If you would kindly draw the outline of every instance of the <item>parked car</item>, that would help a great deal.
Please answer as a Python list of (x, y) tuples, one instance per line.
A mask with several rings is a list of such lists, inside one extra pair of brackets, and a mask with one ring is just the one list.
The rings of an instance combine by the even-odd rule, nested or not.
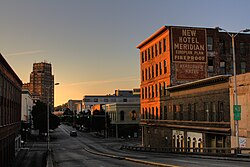
[(75, 131), (70, 131), (70, 136), (75, 137), (77, 136), (77, 132)]

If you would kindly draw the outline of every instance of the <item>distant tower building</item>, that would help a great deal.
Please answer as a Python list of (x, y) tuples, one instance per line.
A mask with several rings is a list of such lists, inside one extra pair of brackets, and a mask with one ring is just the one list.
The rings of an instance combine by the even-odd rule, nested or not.
[(50, 108), (53, 109), (54, 107), (54, 75), (52, 75), (52, 66), (50, 63), (42, 62), (40, 63), (34, 63), (33, 66), (33, 70), (30, 75), (30, 83), (25, 84), (29, 89), (32, 95), (33, 100), (35, 101), (39, 100), (45, 103), (47, 103), (49, 99)]

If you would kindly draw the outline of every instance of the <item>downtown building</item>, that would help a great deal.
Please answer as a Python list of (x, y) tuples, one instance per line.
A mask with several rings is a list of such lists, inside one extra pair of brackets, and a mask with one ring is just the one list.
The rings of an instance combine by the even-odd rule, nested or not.
[[(210, 28), (184, 27), (178, 26), (163, 26), (136, 47), (140, 49), (141, 97), (141, 110), (142, 144), (146, 147), (181, 147), (186, 148), (209, 147), (231, 147), (231, 137), (232, 133), (230, 123), (230, 98), (229, 75), (233, 75), (233, 62), (231, 38), (227, 33), (218, 31), (218, 29)], [(237, 74), (245, 73), (250, 71), (250, 66), (246, 63), (250, 61), (250, 35), (246, 34), (239, 34), (235, 39), (236, 57), (236, 66)]]
[(21, 102), (22, 86), (22, 82), (0, 53), (0, 167), (9, 167), (15, 156), (15, 155), (20, 148), (21, 141), (21, 137), (19, 133), (21, 126)]
[(32, 96), (33, 101), (35, 102), (38, 100), (40, 100), (42, 102), (47, 104), (49, 102), (50, 107), (51, 111), (53, 110), (54, 106), (54, 75), (52, 75), (52, 64), (50, 63), (45, 62), (41, 62), (39, 63), (34, 63), (33, 66), (33, 70), (30, 75), (30, 82), (24, 84), (23, 89), (28, 89), (30, 92)]
[(129, 90), (121, 90), (117, 89), (113, 95), (85, 95), (82, 102), (84, 111), (93, 113), (96, 109), (97, 110), (99, 111), (104, 110), (108, 113), (111, 120), (111, 127), (109, 130), (109, 136), (112, 136), (117, 138), (120, 137), (138, 137), (140, 134), (140, 129), (139, 125), (141, 117), (140, 116), (140, 89), (135, 88), (137, 89)]

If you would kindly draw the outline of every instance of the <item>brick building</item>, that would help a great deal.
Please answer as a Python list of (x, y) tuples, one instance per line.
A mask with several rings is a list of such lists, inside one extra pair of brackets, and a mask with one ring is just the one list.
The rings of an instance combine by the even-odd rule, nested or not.
[[(167, 89), (170, 87), (219, 75), (231, 75), (233, 72), (231, 39), (227, 33), (220, 32), (216, 29), (210, 28), (184, 27), (178, 26), (163, 26), (149, 37), (140, 43), (137, 47), (140, 51), (141, 94), (141, 115), (144, 112), (150, 113), (150, 119), (157, 120), (163, 120), (166, 113), (164, 111), (164, 106), (162, 106), (162, 101), (167, 95)], [(250, 61), (250, 35), (246, 34), (238, 34), (235, 39), (236, 59), (236, 64), (237, 74), (245, 73), (250, 71), (250, 66), (246, 63)], [(142, 127), (146, 126), (145, 125), (142, 118)]]
[(143, 127), (143, 145), (153, 147), (180, 147), (185, 148), (212, 147), (230, 147), (230, 108), (229, 101), (230, 103), (229, 90), (229, 76), (217, 76), (209, 78), (166, 88), (167, 95), (162, 97), (159, 111), (162, 116), (161, 119), (155, 117), (157, 114), (151, 111), (147, 108), (142, 109), (143, 111), (141, 123)]
[(47, 103), (49, 97), (49, 101), (50, 107), (52, 110), (54, 107), (54, 75), (52, 75), (52, 65), (49, 63), (43, 62), (39, 62), (41, 63), (34, 63), (33, 66), (33, 70), (30, 75), (30, 82), (24, 84), (23, 88), (29, 89), (30, 92), (34, 101), (39, 100), (45, 103)]
[(0, 53), (0, 167), (9, 167), (12, 161), (15, 156), (15, 153), (18, 148), (16, 147), (19, 142), (20, 145), (20, 137), (18, 134), (20, 129), (21, 121), (21, 102), (22, 86), (22, 82), (6, 61)]

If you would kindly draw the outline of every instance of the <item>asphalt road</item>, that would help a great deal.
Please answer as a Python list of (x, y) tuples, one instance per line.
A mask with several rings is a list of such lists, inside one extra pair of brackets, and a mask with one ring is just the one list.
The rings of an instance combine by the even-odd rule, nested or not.
[[(94, 138), (86, 134), (79, 132), (77, 137), (69, 137), (69, 133), (72, 128), (64, 125), (62, 125), (51, 134), (54, 139), (52, 140), (50, 145), (53, 150), (52, 156), (53, 162), (54, 160), (55, 167), (122, 167), (120, 166), (129, 167), (131, 166), (136, 167), (146, 166), (139, 164), (135, 163), (118, 159), (94, 154), (95, 153), (99, 153), (102, 151), (106, 151), (108, 150), (106, 148), (102, 148), (95, 149), (95, 144), (101, 144), (98, 138)], [(98, 149), (102, 150), (98, 152)], [(91, 153), (89, 152), (91, 149)]]
[[(88, 133), (78, 132), (78, 137), (70, 137), (69, 132), (74, 128), (62, 125), (51, 134), (54, 138), (51, 142), (51, 147), (53, 150), (53, 158), (55, 167), (76, 167), (81, 166), (94, 167), (133, 166), (149, 166), (141, 163), (149, 162), (150, 163), (156, 163), (159, 165), (167, 164), (170, 166), (201, 167), (199, 166), (208, 167), (228, 167), (232, 166), (237, 167), (250, 167), (250, 162), (237, 161), (227, 160), (219, 160), (215, 157), (211, 159), (201, 158), (202, 157), (194, 158), (189, 156), (174, 154), (143, 152), (136, 152), (124, 150), (119, 149), (122, 144), (131, 144), (131, 142), (129, 141), (118, 140), (110, 138), (106, 139), (94, 137), (94, 136)], [(131, 159), (138, 161), (136, 163), (131, 161)]]

